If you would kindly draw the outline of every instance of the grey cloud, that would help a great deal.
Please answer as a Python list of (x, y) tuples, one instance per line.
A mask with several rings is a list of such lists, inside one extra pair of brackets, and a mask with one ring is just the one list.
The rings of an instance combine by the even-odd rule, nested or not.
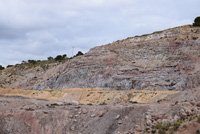
[(81, 51), (86, 52), (91, 48), (98, 45), (103, 45), (119, 39), (123, 39), (132, 36), (144, 34), (168, 28), (182, 25), (191, 24), (196, 16), (199, 16), (200, 8), (199, 10), (200, 1), (196, 0), (166, 0), (107, 0), (86, 0), (82, 1), (78, 0), (11, 0), (2, 0), (0, 6), (0, 64), (4, 65), (20, 63), (22, 60), (35, 59), (45, 59), (49, 56), (54, 56), (65, 53), (69, 56), (71, 56), (72, 46), (75, 46), (75, 51)]

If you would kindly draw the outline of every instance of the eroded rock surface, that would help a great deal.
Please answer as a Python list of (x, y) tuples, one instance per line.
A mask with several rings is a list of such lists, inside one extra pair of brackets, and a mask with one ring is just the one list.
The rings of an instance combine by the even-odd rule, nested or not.
[[(197, 119), (200, 115), (199, 101), (194, 102), (194, 101), (177, 102), (173, 103), (169, 102), (165, 102), (146, 104), (140, 104), (122, 103), (114, 105), (80, 105), (54, 101), (40, 100), (20, 97), (4, 96), (0, 96), (0, 133), (3, 134), (131, 134), (150, 133), (156, 132), (158, 133), (159, 129), (155, 129), (159, 126), (166, 126), (166, 124), (175, 124), (181, 122), (180, 124), (174, 132), (179, 133), (193, 133), (199, 130), (200, 124)], [(165, 131), (168, 131), (169, 129), (164, 128)], [(183, 125), (187, 125), (188, 126), (184, 128)], [(172, 128), (175, 126), (171, 125), (170, 127)]]
[(88, 53), (69, 62), (63, 65), (64, 70), (61, 74), (52, 77), (34, 87), (33, 89), (46, 89), (44, 88), (58, 89), (76, 87), (100, 87), (118, 90), (132, 89), (159, 90), (182, 90), (199, 86), (200, 78), (200, 27), (184, 26), (181, 27), (170, 29), (139, 37), (134, 37), (119, 41), (106, 45), (93, 48)]

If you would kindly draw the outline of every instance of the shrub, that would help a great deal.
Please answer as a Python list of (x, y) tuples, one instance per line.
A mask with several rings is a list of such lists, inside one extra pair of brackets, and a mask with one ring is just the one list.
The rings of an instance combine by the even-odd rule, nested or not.
[(63, 55), (57, 55), (55, 59), (57, 61), (62, 61), (67, 58), (67, 55), (65, 54)]
[(197, 122), (200, 123), (200, 116), (197, 117)]
[(38, 62), (35, 60), (28, 60), (28, 63), (32, 64), (36, 64)]
[(46, 58), (49, 60), (53, 60), (53, 57), (50, 56)]
[(67, 55), (65, 54), (61, 57), (66, 58), (67, 58)]
[(7, 68), (12, 67), (14, 65), (7, 65), (6, 69)]
[(5, 69), (1, 64), (0, 66), (0, 70), (1, 70)]
[(185, 128), (186, 130), (187, 126), (186, 123), (185, 125), (184, 123), (183, 128)]
[(155, 128), (158, 129), (167, 130), (165, 131), (169, 130), (170, 124), (163, 124), (159, 123), (157, 124), (156, 124)]
[(158, 133), (161, 134), (166, 134), (166, 132), (164, 130), (160, 129), (159, 129)]
[(200, 26), (200, 16), (198, 17), (196, 17), (194, 21), (193, 26)]
[(170, 134), (174, 134), (175, 133), (173, 128), (170, 128), (169, 133)]
[(190, 116), (189, 119), (189, 121), (193, 120), (197, 117), (193, 115), (194, 116)]
[(57, 61), (62, 61), (63, 60), (63, 56), (59, 55), (57, 55), (55, 59)]
[(154, 128), (151, 132), (153, 133), (151, 134), (155, 134), (156, 132), (156, 130)]
[(180, 126), (182, 122), (183, 121), (178, 121), (173, 124), (173, 129), (176, 131)]
[(78, 51), (78, 53), (74, 56), (76, 57), (84, 54), (80, 51)]

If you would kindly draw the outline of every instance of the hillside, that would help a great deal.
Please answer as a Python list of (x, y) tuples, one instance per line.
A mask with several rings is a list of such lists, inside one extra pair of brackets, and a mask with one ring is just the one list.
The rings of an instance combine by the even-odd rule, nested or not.
[(188, 25), (160, 31), (151, 34), (128, 38), (105, 45), (93, 48), (85, 54), (71, 59), (66, 59), (62, 62), (50, 61), (42, 61), (35, 64), (19, 64), (5, 69), (0, 72), (0, 134), (100, 134), (185, 134), (195, 134), (200, 133), (200, 33), (200, 27), (196, 27), (189, 25)]
[(58, 64), (53, 63), (41, 66), (34, 67), (27, 69), (20, 68), (15, 66), (4, 70), (0, 73), (0, 79), (1, 87), (5, 88), (28, 89), (42, 90), (47, 88), (52, 89), (77, 88), (101, 88), (117, 90), (137, 89), (138, 90), (184, 90), (199, 87), (200, 83), (200, 32), (200, 27), (194, 27), (190, 25), (187, 25), (153, 33), (151, 34), (134, 37), (129, 38), (109, 44), (93, 48), (87, 53), (82, 56), (77, 57), (64, 63)]

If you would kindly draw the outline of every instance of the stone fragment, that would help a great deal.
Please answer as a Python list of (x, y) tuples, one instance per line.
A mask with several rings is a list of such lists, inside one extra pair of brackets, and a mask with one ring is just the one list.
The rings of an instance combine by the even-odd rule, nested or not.
[(97, 115), (93, 114), (91, 116), (92, 118), (96, 116)]
[(118, 114), (115, 119), (119, 119), (120, 117), (120, 115)]
[(70, 130), (71, 128), (71, 131), (73, 131), (75, 130), (75, 126), (71, 126)]
[(122, 124), (122, 120), (118, 120), (118, 124)]
[(152, 122), (149, 118), (148, 120), (147, 118), (146, 123), (148, 126), (152, 126)]
[(200, 107), (200, 102), (197, 102), (196, 105), (198, 107)]
[(43, 113), (46, 114), (49, 112), (45, 110), (44, 109)]
[(82, 110), (83, 115), (84, 114), (88, 113), (87, 112), (87, 111), (84, 107)]
[(69, 118), (73, 118), (73, 115), (69, 114), (71, 115), (68, 115)]
[(142, 132), (142, 131), (139, 125), (135, 125), (134, 128), (134, 130), (138, 132)]
[(99, 117), (101, 117), (105, 114), (104, 113), (103, 111), (99, 111), (98, 114)]
[(162, 122), (162, 124), (166, 124), (170, 123), (170, 120), (168, 119), (163, 119)]
[(25, 106), (25, 110), (30, 111), (34, 111), (35, 109), (31, 107), (27, 106), (26, 108)]
[(178, 112), (181, 119), (186, 119), (187, 118), (187, 114), (186, 114), (184, 109), (180, 109), (182, 110), (178, 110), (180, 111)]
[(75, 118), (81, 117), (78, 115), (74, 115)]

